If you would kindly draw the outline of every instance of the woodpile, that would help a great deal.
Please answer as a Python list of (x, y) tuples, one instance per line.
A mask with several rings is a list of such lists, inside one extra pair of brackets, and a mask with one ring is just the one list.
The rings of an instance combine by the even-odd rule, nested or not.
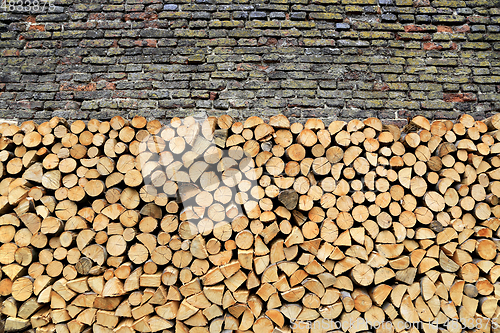
[[(365, 323), (347, 329), (351, 332), (443, 332), (456, 333), (482, 327), (494, 328), (500, 313), (500, 259), (497, 255), (500, 244), (500, 113), (481, 122), (465, 114), (455, 122), (414, 118), (402, 129), (374, 118), (326, 123), (312, 118), (304, 124), (292, 123), (282, 115), (271, 117), (267, 122), (256, 116), (240, 122), (226, 115), (199, 120), (174, 118), (166, 125), (137, 116), (129, 121), (117, 116), (108, 121), (69, 122), (59, 117), (38, 125), (31, 121), (18, 125), (0, 124), (0, 324), (6, 332), (150, 332), (209, 333), (233, 331), (251, 331), (259, 333), (336, 331), (326, 322)], [(423, 322), (442, 326), (403, 327)], [(393, 324), (374, 328), (383, 321)]]

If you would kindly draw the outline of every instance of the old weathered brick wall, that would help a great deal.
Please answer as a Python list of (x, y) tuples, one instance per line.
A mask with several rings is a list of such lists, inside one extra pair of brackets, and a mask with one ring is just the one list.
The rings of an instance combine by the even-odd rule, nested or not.
[(420, 113), (430, 118), (454, 118), (464, 111), (481, 118), (500, 110), (500, 0), (299, 0), (95, 0), (56, 0), (55, 5), (43, 13), (3, 11), (0, 15), (1, 32), (0, 49), (0, 117), (43, 120), (57, 115), (72, 119), (109, 118), (117, 114), (128, 116), (139, 114), (151, 117), (166, 118), (204, 111), (209, 115), (225, 113), (240, 117), (255, 115), (267, 116), (279, 113), (298, 118), (348, 119), (374, 116), (393, 121)]

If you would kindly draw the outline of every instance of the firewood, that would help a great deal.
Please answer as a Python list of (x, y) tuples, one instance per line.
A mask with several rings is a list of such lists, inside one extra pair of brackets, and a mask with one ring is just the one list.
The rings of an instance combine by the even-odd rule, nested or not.
[(76, 121), (70, 124), (58, 117), (42, 124), (0, 125), (0, 264), (0, 295), (7, 297), (2, 305), (6, 328), (72, 331), (152, 331), (173, 329), (185, 332), (236, 330), (288, 331), (295, 321), (319, 323), (324, 319), (364, 319), (367, 323), (456, 319), (493, 318), (498, 314), (494, 285), (500, 276), (500, 266), (496, 264), (500, 167), (500, 118), (496, 115), (480, 122), (465, 114), (456, 121), (427, 121), (422, 115), (409, 120), (403, 130), (374, 118), (326, 124), (314, 118), (304, 124), (292, 123), (284, 116), (274, 116), (267, 122), (256, 116), (240, 122), (227, 115), (199, 121), (194, 118), (174, 118), (166, 125), (137, 116), (130, 121), (118, 116), (107, 121)]

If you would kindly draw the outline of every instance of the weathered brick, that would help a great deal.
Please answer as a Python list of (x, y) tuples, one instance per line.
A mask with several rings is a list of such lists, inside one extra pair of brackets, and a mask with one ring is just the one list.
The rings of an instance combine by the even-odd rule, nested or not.
[(319, 84), (322, 89), (336, 89), (337, 87), (337, 85), (335, 81), (320, 81)]
[(362, 13), (364, 11), (363, 7), (356, 5), (346, 5), (344, 8), (345, 11), (349, 13)]
[(297, 62), (306, 63), (331, 63), (333, 62), (333, 58), (332, 56), (324, 55), (305, 55), (301, 56), (297, 56)]
[(494, 2), (486, 0), (469, 0), (471, 1), (467, 1), (467, 6), (472, 7), (488, 7), (495, 4)]
[(448, 7), (453, 8), (462, 7), (466, 7), (466, 2), (461, 0), (436, 0), (432, 1), (432, 6), (435, 7)]
[(287, 106), (287, 102), (285, 99), (267, 98), (259, 98), (253, 105), (253, 107), (264, 108), (283, 108)]
[(248, 77), (248, 73), (244, 72), (238, 72), (220, 71), (215, 71), (217, 72), (213, 72), (211, 75), (212, 78), (217, 78), (236, 79), (244, 79)]
[(395, 56), (400, 57), (414, 57), (414, 58), (426, 56), (424, 51), (410, 50), (395, 50), (394, 53)]
[(404, 83), (387, 83), (388, 88), (391, 90), (409, 90), (408, 84)]
[(360, 32), (359, 33), (359, 37), (363, 39), (392, 39), (394, 38), (394, 34), (390, 32), (367, 31), (362, 31)]
[(488, 43), (484, 42), (466, 42), (461, 45), (461, 47), (464, 49), (468, 49), (481, 50), (490, 49), (491, 47), (492, 46)]
[(490, 33), (486, 35), (485, 35), (484, 39), (486, 40), (484, 41), (500, 41), (500, 33), (496, 34)]
[(395, 109), (419, 109), (420, 107), (419, 103), (415, 101), (405, 101), (391, 100), (386, 102), (385, 106), (386, 108)]
[(373, 5), (377, 4), (376, 0), (341, 0), (341, 3), (345, 5), (351, 5), (349, 4), (360, 5)]
[(352, 98), (352, 91), (346, 90), (326, 90), (328, 91), (323, 90), (318, 93), (318, 97), (325, 98), (342, 98), (340, 99)]
[[(431, 16), (427, 15), (416, 15), (415, 18), (415, 22), (418, 23), (427, 23), (431, 22)], [(411, 23), (411, 20), (407, 20), (410, 21)]]
[(315, 47), (324, 46), (334, 46), (335, 44), (335, 40), (331, 39), (318, 39), (304, 38), (302, 41), (305, 46), (317, 46)]
[(289, 81), (284, 81), (280, 84), (282, 88), (291, 89), (307, 89), (316, 88), (317, 86), (317, 82), (313, 81), (304, 81), (293, 80)]
[(426, 66), (422, 67), (418, 66), (408, 66), (405, 71), (406, 73), (411, 74), (428, 74), (437, 73), (437, 71), (436, 67), (432, 66)]
[(305, 12), (294, 12), (290, 13), (289, 17), (291, 20), (295, 20), (297, 21), (301, 20), (305, 20), (307, 15)]
[(490, 74), (490, 70), (487, 68), (473, 68), (472, 73), (475, 75), (486, 75)]
[(454, 66), (458, 65), (458, 63), (457, 59), (440, 59), (430, 58), (432, 59), (427, 59), (426, 63), (429, 65), (434, 66)]
[(59, 91), (59, 84), (55, 83), (47, 83), (49, 82), (41, 84), (37, 83), (30, 83), (26, 85), (25, 89), (29, 91), (44, 92), (55, 92)]
[(388, 97), (388, 93), (383, 91), (354, 91), (353, 94), (353, 98), (368, 99), (381, 99), (386, 98)]
[(350, 24), (346, 23), (336, 23), (335, 28), (338, 30), (346, 30), (350, 29)]
[(30, 40), (31, 39), (47, 39), (51, 37), (52, 33), (43, 31), (31, 30), (32, 31), (28, 31), (21, 34), (21, 38), (24, 39)]
[(436, 100), (430, 100), (426, 101), (422, 101), (421, 103), (421, 107), (424, 109), (453, 109), (453, 104), (452, 102), (448, 102)]
[(99, 64), (103, 65), (108, 64), (114, 64), (116, 63), (116, 59), (114, 58), (105, 57), (101, 57), (93, 56), (95, 57), (91, 57), (83, 58), (82, 61), (84, 63)]
[(289, 28), (306, 29), (311, 29), (315, 27), (316, 26), (315, 22), (310, 21), (308, 22), (288, 21), (281, 21), (281, 28), (285, 29)]
[(488, 84), (496, 83), (500, 83), (500, 76), (474, 76), (473, 78), (473, 82), (475, 83)]
[(27, 64), (22, 66), (21, 66), (20, 70), (21, 74), (49, 74), (53, 73), (57, 65), (53, 64)]
[(68, 19), (68, 15), (64, 13), (65, 14), (49, 14), (37, 15), (36, 18), (37, 22), (60, 22), (67, 21)]
[(339, 13), (329, 13), (316, 12), (309, 14), (309, 16), (311, 19), (318, 20), (342, 20), (343, 18), (341, 14)]
[(273, 20), (282, 20), (286, 19), (286, 14), (282, 12), (271, 12), (269, 16), (270, 19)]
[(254, 11), (252, 12), (250, 12), (249, 17), (251, 19), (266, 19), (267, 17), (267, 16), (266, 12)]
[(89, 4), (81, 3), (77, 3), (73, 5), (73, 9), (76, 11), (91, 12), (97, 12), (101, 10), (102, 5), (98, 4)]
[(386, 73), (402, 73), (403, 71), (403, 66), (395, 65), (372, 65), (370, 67), (372, 71), (377, 73), (381, 72)]
[(444, 24), (463, 24), (466, 20), (467, 19), (463, 16), (459, 15), (436, 15), (432, 17), (432, 21), (433, 23)]
[(398, 32), (397, 35), (400, 39), (407, 40), (430, 40), (431, 38), (431, 36), (429, 34), (423, 33), (409, 32), (411, 33), (402, 32)]
[(442, 86), (438, 84), (417, 83), (410, 83), (409, 85), (411, 90), (415, 90), (434, 91), (440, 91), (442, 90)]
[(500, 94), (498, 93), (489, 93), (487, 94), (479, 94), (478, 96), (479, 102), (491, 101), (494, 102), (500, 102)]
[(469, 78), (465, 76), (457, 76), (443, 75), (439, 75), (435, 77), (437, 83), (465, 83), (469, 82)]
[(260, 37), (262, 34), (262, 32), (257, 30), (243, 29), (236, 29), (229, 31), (228, 37), (245, 38)]
[(339, 46), (348, 47), (369, 47), (370, 45), (371, 44), (367, 41), (355, 40), (339, 40), (338, 43)]
[(23, 48), (26, 43), (26, 41), (22, 40), (0, 40), (0, 48), (6, 48), (19, 49)]
[(183, 29), (179, 29), (174, 31), (174, 37), (181, 38), (206, 38), (208, 35), (207, 31), (203, 30), (193, 30)]

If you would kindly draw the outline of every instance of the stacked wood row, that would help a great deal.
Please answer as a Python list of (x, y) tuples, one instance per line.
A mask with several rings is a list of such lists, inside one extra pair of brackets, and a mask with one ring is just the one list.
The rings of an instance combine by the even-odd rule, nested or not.
[[(316, 119), (294, 124), (281, 115), (265, 120), (254, 116), (240, 122), (227, 115), (198, 120), (192, 117), (174, 118), (167, 124), (137, 116), (130, 121), (118, 116), (108, 121), (69, 122), (58, 117), (39, 125), (31, 121), (18, 125), (0, 124), (0, 325), (5, 332), (147, 332), (214, 333), (225, 331), (269, 333), (346, 331), (353, 332), (478, 332), (498, 329), (500, 286), (500, 231), (500, 113), (480, 122), (464, 114), (456, 122), (415, 117), (402, 129), (374, 118), (326, 123)], [(344, 328), (331, 326), (355, 322), (357, 326)]]

